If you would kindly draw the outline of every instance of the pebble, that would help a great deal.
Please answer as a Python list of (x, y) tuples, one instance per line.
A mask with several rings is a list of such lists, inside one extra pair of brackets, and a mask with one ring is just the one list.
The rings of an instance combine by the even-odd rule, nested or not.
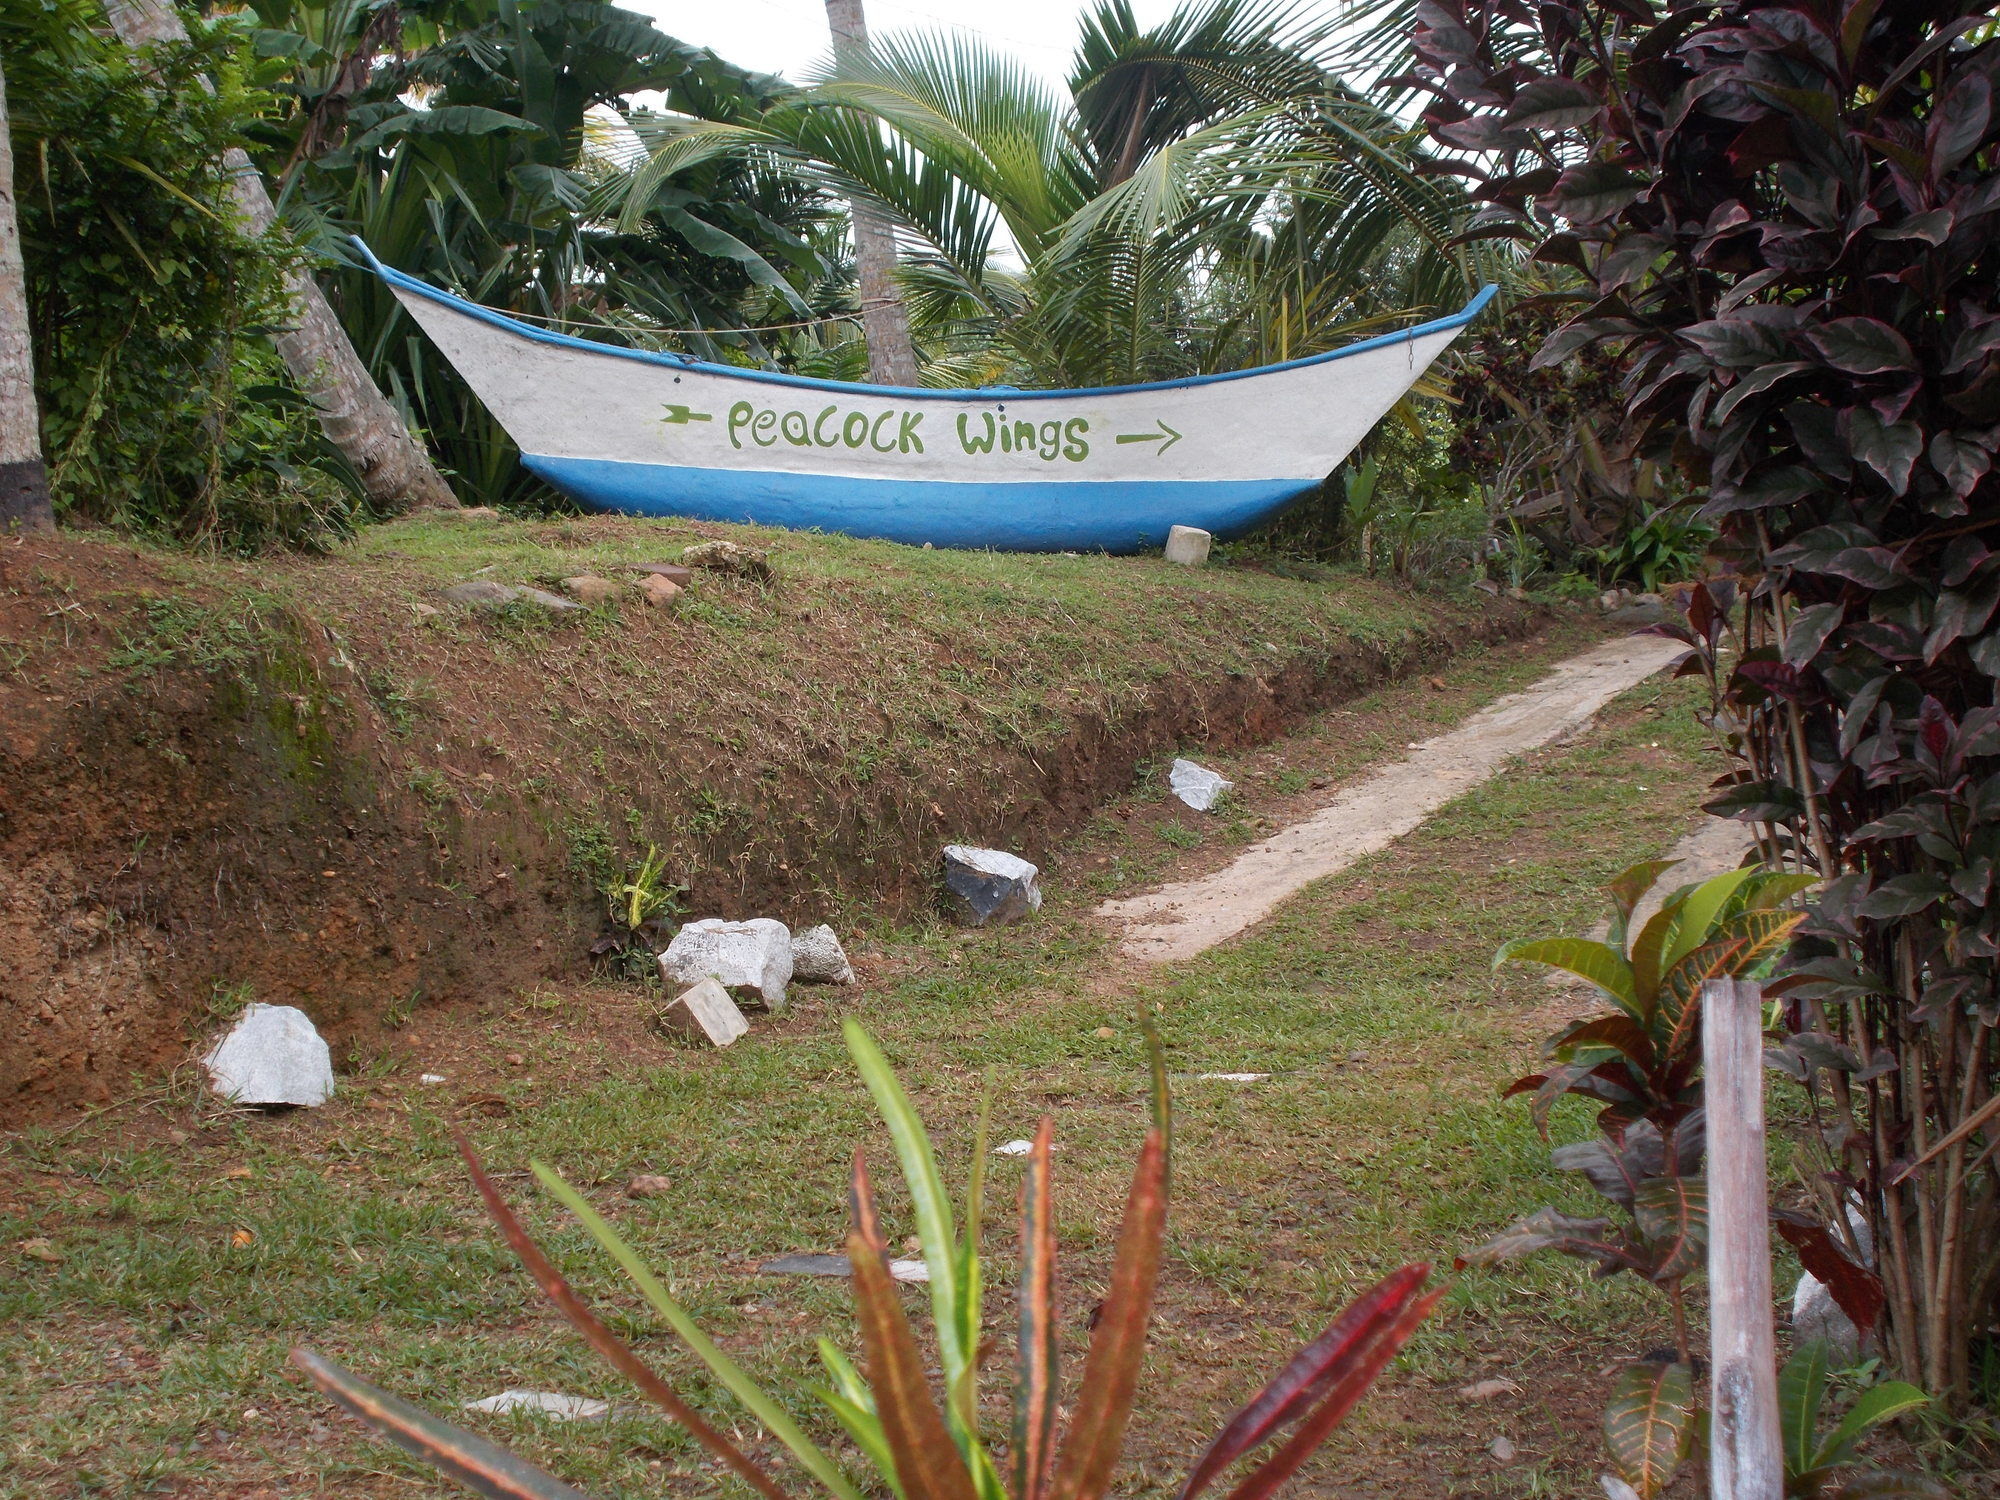
[(632, 1199), (643, 1199), (664, 1196), (673, 1190), (673, 1182), (665, 1176), (656, 1174), (641, 1174), (633, 1178), (626, 1188), (625, 1196)]
[(1502, 1377), (1482, 1380), (1460, 1388), (1457, 1393), (1458, 1398), (1469, 1401), (1485, 1401), (1504, 1394), (1518, 1393), (1522, 1388), (1510, 1379)]
[(610, 1413), (609, 1402), (563, 1393), (510, 1389), (493, 1396), (465, 1403), (463, 1409), (467, 1411), (501, 1414), (517, 1411), (538, 1412), (559, 1421), (599, 1420)]
[(1495, 1437), (1490, 1446), (1489, 1451), (1495, 1460), (1504, 1464), (1513, 1462), (1517, 1456), (1517, 1448), (1505, 1435)]

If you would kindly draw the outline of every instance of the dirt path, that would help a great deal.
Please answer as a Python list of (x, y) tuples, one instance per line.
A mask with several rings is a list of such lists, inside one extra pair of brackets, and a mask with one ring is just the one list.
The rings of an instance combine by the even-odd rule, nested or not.
[(1653, 637), (1632, 637), (1605, 643), (1562, 663), (1530, 688), (1495, 701), (1456, 729), (1412, 746), (1410, 754), (1342, 791), (1318, 813), (1254, 845), (1224, 870), (1131, 898), (1105, 902), (1096, 915), (1126, 925), (1121, 951), (1127, 958), (1160, 964), (1194, 956), (1267, 918), (1284, 900), (1310, 882), (1337, 872), (1416, 828), (1431, 813), (1498, 772), (1511, 759), (1580, 729), (1607, 701), (1663, 668), (1685, 650), (1676, 642)]

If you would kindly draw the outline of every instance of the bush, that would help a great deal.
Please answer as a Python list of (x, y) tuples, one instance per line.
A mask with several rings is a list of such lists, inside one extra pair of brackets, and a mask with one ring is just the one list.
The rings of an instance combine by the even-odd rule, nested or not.
[[(321, 435), (311, 408), (290, 386), (264, 335), (284, 314), (284, 249), (240, 234), (219, 163), (255, 103), (236, 85), (224, 32), (162, 56), (158, 76), (135, 69), (118, 46), (86, 29), (73, 7), (8, 14), (0, 35), (13, 99), (18, 201), (45, 447), (57, 515), (69, 523), (97, 523), (240, 551), (277, 543), (318, 545), (352, 527), (356, 503)], [(201, 85), (209, 73), (223, 81), (213, 94)]]
[(1988, 7), (1959, 0), (1739, 0), (1659, 9), (1648, 0), (1428, 1), (1420, 8), (1415, 83), (1434, 95), (1425, 119), (1487, 204), (1476, 233), (1519, 236), (1580, 279), (1575, 312), (1538, 354), (1544, 366), (1596, 345), (1620, 354), (1633, 445), (1680, 466), (1719, 533), (1715, 551), (1735, 576), (1695, 590), (1685, 637), (1717, 694), (1715, 724), (1739, 760), (1712, 809), (1758, 827), (1767, 853), (1825, 878), (1788, 984), (1782, 1061), (1808, 1088), (1820, 1160), (1808, 1178), (1852, 1252), (1843, 1201), (1852, 1192), (1865, 1203), (1888, 1294), (1884, 1344), (1894, 1364), (1935, 1392), (1966, 1398), (1973, 1348), (2000, 1305), (2000, 1169), (1993, 1159), (2000, 1080), (2000, 707), (2000, 537), (2000, 308), (2000, 125), (1993, 102), (2000, 57)]

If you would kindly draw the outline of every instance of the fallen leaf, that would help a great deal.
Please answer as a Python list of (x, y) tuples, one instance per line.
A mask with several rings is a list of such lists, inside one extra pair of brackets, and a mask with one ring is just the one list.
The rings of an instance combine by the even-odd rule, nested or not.
[(240, 1165), (231, 1168), (225, 1172), (224, 1177), (228, 1180), (240, 1180), (251, 1179), (254, 1175), (253, 1170), (246, 1165)]
[(1441, 677), (1433, 676), (1428, 679), (1428, 685), (1434, 690), (1442, 691), (1446, 690), (1447, 684)]
[(24, 1256), (48, 1263), (58, 1263), (64, 1259), (63, 1253), (46, 1237), (33, 1237), (19, 1242), (18, 1249)]
[(1479, 1381), (1460, 1388), (1457, 1393), (1460, 1399), (1471, 1401), (1484, 1401), (1500, 1395), (1520, 1392), (1521, 1387), (1510, 1379), (1499, 1377)]
[(247, 1229), (239, 1228), (232, 1232), (230, 1243), (235, 1247), (247, 1247), (255, 1243), (255, 1234)]
[(672, 1191), (673, 1183), (667, 1176), (655, 1174), (641, 1174), (633, 1178), (626, 1188), (626, 1197), (636, 1199), (642, 1199), (663, 1196)]
[(496, 1116), (505, 1115), (511, 1112), (512, 1106), (507, 1099), (496, 1093), (479, 1093), (466, 1096), (459, 1102), (463, 1109)]

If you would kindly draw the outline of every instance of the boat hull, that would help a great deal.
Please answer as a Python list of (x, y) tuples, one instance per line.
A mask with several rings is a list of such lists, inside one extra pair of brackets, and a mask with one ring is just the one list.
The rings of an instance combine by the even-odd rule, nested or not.
[(1315, 488), (1314, 480), (1179, 480), (1040, 482), (965, 482), (867, 479), (748, 470), (710, 469), (523, 454), (526, 467), (591, 510), (753, 523), (944, 547), (1025, 551), (1102, 551), (1127, 553), (1162, 547), (1172, 524), (1197, 526), (1224, 540), (1242, 535)]
[(1172, 525), (1197, 526), (1225, 539), (1247, 532), (1314, 488), (1355, 446), (1492, 296), (1490, 287), (1457, 315), (1320, 356), (1261, 369), (1129, 387), (1063, 391), (905, 389), (816, 380), (604, 345), (531, 328), (376, 264), (403, 304), (520, 446), (525, 466), (587, 507), (624, 513), (758, 523), (949, 547), (1129, 552), (1162, 546)]

